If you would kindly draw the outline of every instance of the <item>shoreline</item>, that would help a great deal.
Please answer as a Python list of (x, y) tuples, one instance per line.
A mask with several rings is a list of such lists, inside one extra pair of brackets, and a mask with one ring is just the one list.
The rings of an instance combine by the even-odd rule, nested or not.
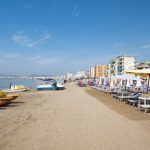
[[(132, 118), (128, 118), (109, 107), (108, 108), (108, 104), (102, 102), (93, 96), (88, 94), (86, 90), (92, 90), (88, 88), (81, 88), (74, 84), (76, 83), (69, 83), (66, 90), (60, 91), (42, 91), (22, 93), (20, 97), (15, 100), (9, 105), (0, 110), (0, 119), (1, 117), (0, 126), (0, 144), (1, 150), (28, 150), (41, 150), (39, 149), (48, 150), (96, 150), (94, 149), (113, 150), (120, 149), (124, 150), (128, 149), (137, 150), (142, 150), (140, 149), (148, 150), (150, 145), (149, 140), (150, 135), (149, 128), (150, 120), (138, 120), (139, 118), (135, 120)], [(110, 96), (101, 93), (101, 100), (103, 97), (107, 98)], [(108, 102), (111, 102), (112, 100), (108, 98)], [(138, 112), (143, 115), (143, 112)], [(127, 105), (121, 102), (125, 106)], [(118, 101), (115, 102), (119, 103)]]

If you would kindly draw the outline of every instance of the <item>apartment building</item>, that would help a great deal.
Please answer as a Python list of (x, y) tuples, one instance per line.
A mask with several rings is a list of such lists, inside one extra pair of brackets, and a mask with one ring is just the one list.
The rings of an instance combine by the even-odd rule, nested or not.
[(95, 67), (91, 67), (90, 70), (90, 77), (93, 78), (95, 77)]
[(107, 75), (107, 65), (96, 65), (95, 68), (95, 75), (96, 79), (98, 77), (106, 77)]
[(136, 63), (136, 59), (134, 57), (130, 56), (118, 56), (118, 57), (111, 61), (109, 65), (110, 65), (110, 74), (115, 76), (116, 75), (120, 75), (125, 74), (127, 70), (131, 70), (135, 69)]
[(84, 71), (77, 71), (75, 75), (76, 80), (77, 79), (86, 78), (87, 76), (86, 72)]
[(142, 62), (144, 63), (139, 63), (136, 67), (136, 69), (141, 69), (139, 70), (146, 69), (150, 69), (150, 62)]

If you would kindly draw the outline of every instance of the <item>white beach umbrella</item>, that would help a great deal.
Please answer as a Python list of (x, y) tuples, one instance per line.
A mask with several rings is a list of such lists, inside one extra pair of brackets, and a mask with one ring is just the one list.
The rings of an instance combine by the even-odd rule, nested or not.
[(110, 88), (114, 88), (114, 82), (113, 77), (111, 77), (110, 84)]
[(107, 85), (107, 78), (104, 78), (104, 80), (103, 85)]
[(121, 79), (119, 83), (120, 86), (122, 86), (122, 84), (123, 80)]
[(102, 77), (100, 75), (99, 80), (99, 85), (103, 84), (102, 83)]
[(133, 80), (129, 80), (131, 86), (133, 84)]
[(130, 80), (127, 80), (127, 82), (126, 87), (130, 87)]
[(142, 86), (140, 78), (138, 81), (137, 79), (136, 87), (141, 87)]
[(147, 85), (148, 83), (147, 88), (147, 94), (148, 92), (150, 81), (150, 69), (144, 69), (140, 70), (133, 70), (125, 71), (130, 74), (135, 74), (136, 75), (148, 77), (147, 80), (148, 81)]

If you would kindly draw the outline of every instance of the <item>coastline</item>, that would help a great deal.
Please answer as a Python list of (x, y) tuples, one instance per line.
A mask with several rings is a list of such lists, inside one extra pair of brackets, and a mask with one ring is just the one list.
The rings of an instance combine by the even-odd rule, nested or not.
[[(62, 91), (41, 91), (43, 92), (36, 91), (21, 93), (21, 96), (9, 105), (0, 109), (0, 119), (1, 117), (0, 126), (0, 144), (1, 150), (28, 150), (26, 149), (38, 150), (42, 149), (47, 150), (51, 149), (54, 150), (91, 150), (100, 149), (107, 150), (111, 149), (114, 150), (118, 149), (127, 150), (125, 149), (139, 150), (143, 148), (144, 150), (148, 150), (150, 146), (149, 140), (150, 134), (148, 127), (150, 120), (141, 120), (129, 118), (115, 111), (107, 105), (102, 102), (98, 100), (94, 96), (88, 94), (85, 90), (89, 90), (91, 89), (78, 87), (73, 83), (69, 83), (66, 90)], [(106, 98), (110, 95), (101, 94), (101, 98)], [(137, 112), (145, 115), (143, 112)], [(123, 103), (123, 105), (127, 105)]]

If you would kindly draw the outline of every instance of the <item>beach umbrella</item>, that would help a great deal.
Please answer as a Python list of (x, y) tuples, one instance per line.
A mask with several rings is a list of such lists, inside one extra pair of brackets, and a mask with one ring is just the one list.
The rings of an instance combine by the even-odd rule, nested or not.
[(100, 75), (99, 80), (99, 85), (103, 84), (102, 83), (102, 77)]
[(103, 85), (106, 86), (107, 84), (107, 80), (109, 79), (105, 78), (104, 79)]
[(138, 79), (135, 75), (129, 74), (125, 74), (121, 75), (117, 75), (113, 77), (119, 79), (124, 80), (138, 80)]
[(126, 87), (130, 87), (130, 80), (127, 80)]
[(120, 86), (122, 86), (123, 80), (121, 79), (119, 83)]
[(148, 79), (147, 92), (148, 93), (149, 86), (150, 80), (150, 69), (143, 69), (141, 70), (129, 70), (125, 72), (131, 74), (132, 74), (144, 77), (147, 77)]
[(137, 79), (136, 87), (141, 87), (142, 86), (140, 78), (138, 81)]
[(113, 77), (111, 77), (110, 84), (110, 88), (114, 88), (114, 82)]

